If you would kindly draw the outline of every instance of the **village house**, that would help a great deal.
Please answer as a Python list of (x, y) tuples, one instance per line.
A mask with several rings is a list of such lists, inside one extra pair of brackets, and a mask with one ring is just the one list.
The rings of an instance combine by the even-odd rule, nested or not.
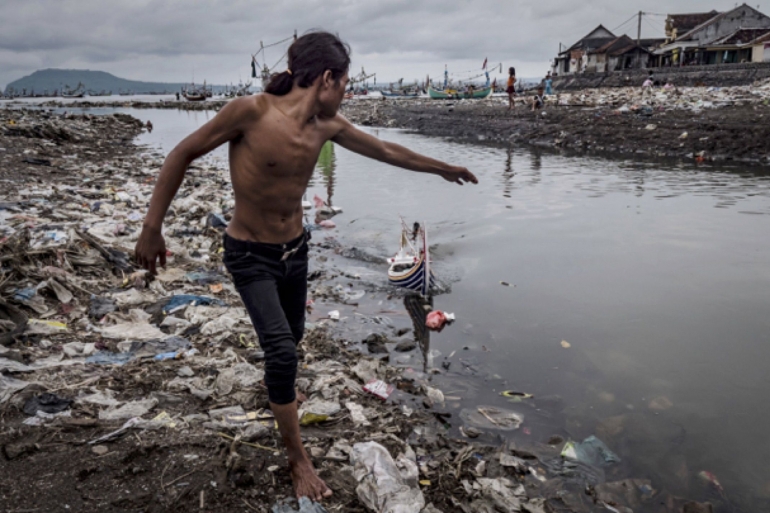
[(714, 10), (707, 12), (668, 15), (665, 24), (666, 39), (635, 40), (626, 35), (617, 36), (601, 25), (567, 49), (560, 51), (553, 63), (553, 73), (562, 76), (580, 73), (604, 73), (624, 70), (679, 66), (770, 62), (770, 18), (751, 6), (744, 4), (729, 11), (721, 12)]
[(554, 63), (553, 72), (559, 75), (566, 75), (585, 72), (589, 67), (595, 72), (598, 65), (595, 59), (589, 62), (589, 57), (591, 52), (604, 46), (617, 39), (617, 36), (600, 24), (599, 26), (573, 45), (565, 50), (560, 52)]
[(647, 67), (652, 51), (639, 44), (626, 35), (614, 39), (600, 48), (590, 51), (588, 57), (588, 65), (586, 69), (587, 72), (598, 72), (617, 71), (631, 69), (641, 69)]
[(654, 64), (660, 66), (710, 65), (766, 61), (764, 52), (766, 37), (770, 32), (770, 18), (751, 6), (744, 4), (726, 12), (717, 12), (669, 15), (666, 22), (667, 43), (655, 51)]
[(665, 43), (665, 39), (643, 39), (638, 42), (626, 35), (617, 36), (600, 24), (596, 29), (570, 47), (560, 53), (554, 62), (553, 73), (561, 76), (579, 73), (592, 73), (647, 68), (654, 52), (661, 44)]

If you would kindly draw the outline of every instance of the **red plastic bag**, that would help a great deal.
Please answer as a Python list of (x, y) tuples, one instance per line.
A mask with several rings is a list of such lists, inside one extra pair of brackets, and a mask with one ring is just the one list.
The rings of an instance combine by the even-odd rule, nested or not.
[(447, 324), (451, 324), (455, 319), (454, 314), (448, 314), (441, 311), (435, 310), (427, 314), (426, 320), (426, 327), (431, 330), (440, 332)]

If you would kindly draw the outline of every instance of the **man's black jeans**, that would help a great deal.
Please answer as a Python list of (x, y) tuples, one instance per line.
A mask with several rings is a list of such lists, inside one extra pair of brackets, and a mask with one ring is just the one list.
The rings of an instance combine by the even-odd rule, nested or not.
[(305, 231), (302, 236), (285, 244), (268, 244), (237, 240), (225, 234), (224, 239), (224, 262), (249, 314), (265, 355), (265, 382), (267, 386), (269, 399), (273, 403), (281, 405), (292, 403), (296, 398), (295, 385), (298, 364), (297, 345), (303, 337), (307, 296), (308, 245), (310, 234)]

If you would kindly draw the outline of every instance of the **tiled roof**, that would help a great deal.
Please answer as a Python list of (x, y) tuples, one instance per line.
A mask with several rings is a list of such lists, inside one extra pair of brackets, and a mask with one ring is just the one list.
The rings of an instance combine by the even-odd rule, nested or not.
[[(605, 44), (614, 40), (616, 36), (602, 25), (599, 25), (586, 36), (570, 47), (561, 53), (567, 53), (573, 50), (580, 49), (585, 49), (589, 50), (601, 47)], [(612, 35), (612, 37), (598, 38), (587, 38), (591, 35), (598, 31), (604, 31)]]
[[(613, 56), (622, 55), (637, 48), (636, 41), (631, 39), (628, 35), (623, 35), (590, 52), (593, 54), (607, 54)], [(641, 45), (642, 51), (649, 52), (644, 45)]]
[(697, 13), (673, 14), (668, 16), (667, 25), (671, 24), (669, 28), (677, 30), (678, 35), (681, 35), (712, 19), (720, 13), (713, 9), (711, 12), (705, 13)]
[(741, 45), (750, 43), (770, 33), (770, 29), (766, 28), (762, 28), (758, 29), (754, 28), (752, 29), (740, 29), (726, 37), (716, 41), (711, 44), (720, 45)]

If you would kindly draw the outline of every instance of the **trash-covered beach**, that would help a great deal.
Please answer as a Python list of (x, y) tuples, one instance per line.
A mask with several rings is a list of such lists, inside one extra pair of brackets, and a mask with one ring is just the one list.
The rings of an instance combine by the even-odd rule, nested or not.
[(518, 95), (514, 111), (507, 110), (507, 97), (495, 97), (482, 101), (465, 100), (441, 101), (422, 99), (411, 100), (374, 98), (351, 101), (344, 105), (343, 113), (355, 122), (373, 126), (408, 129), (427, 135), (449, 137), (456, 140), (500, 146), (523, 145), (554, 149), (570, 154), (632, 157), (636, 159), (674, 159), (687, 162), (734, 161), (766, 165), (770, 156), (770, 134), (767, 120), (770, 113), (770, 84), (766, 81), (749, 86), (723, 87), (647, 88), (637, 87), (613, 88), (563, 92), (547, 97), (545, 108), (536, 112), (531, 111), (531, 95)]
[[(134, 145), (143, 123), (125, 115), (66, 115), (34, 110), (0, 110), (0, 160), (5, 188), (2, 208), (2, 332), (0, 338), (0, 444), (2, 451), (0, 498), (9, 511), (295, 511), (322, 511), (282, 500), (292, 496), (291, 481), (262, 383), (263, 363), (255, 333), (221, 263), (222, 234), (233, 205), (229, 179), (223, 170), (205, 159), (192, 166), (167, 218), (168, 266), (154, 280), (132, 263), (131, 254), (163, 155)], [(468, 512), (518, 511), (535, 512), (633, 511), (676, 512), (729, 511), (729, 500), (716, 474), (694, 470), (690, 477), (711, 493), (713, 507), (667, 491), (666, 485), (629, 474), (610, 444), (634, 419), (626, 415), (607, 420), (595, 436), (573, 440), (559, 432), (534, 432), (526, 445), (506, 441), (504, 433), (529, 429), (529, 417), (560, 409), (558, 398), (532, 397), (524, 391), (506, 391), (510, 408), (480, 405), (456, 411), (452, 395), (434, 383), (448, 368), (439, 361), (417, 367), (396, 365), (399, 354), (409, 353), (422, 362), (430, 357), (421, 345), (420, 314), (397, 325), (378, 322), (377, 309), (360, 313), (359, 302), (400, 304), (405, 301), (379, 278), (348, 272), (335, 263), (352, 251), (313, 221), (312, 230), (309, 315), (297, 388), (308, 397), (300, 412), (305, 442), (321, 475), (336, 493), (324, 506), (327, 511)], [(419, 129), (422, 121), (441, 135), (439, 120), (464, 112), (477, 122), (450, 124), (471, 134), (471, 127), (510, 119), (500, 106), (432, 105), (360, 101), (361, 109), (377, 109), (370, 123)], [(409, 114), (411, 121), (391, 122), (390, 109)], [(640, 119), (647, 114), (634, 112), (614, 114), (607, 107), (607, 116)], [(653, 404), (661, 412), (672, 407), (664, 396)], [(759, 116), (764, 103), (741, 106)], [(544, 123), (549, 123), (559, 109), (548, 109)], [(486, 119), (483, 113), (494, 108), (502, 112)], [(340, 327), (356, 319), (355, 331)], [(703, 108), (705, 117), (720, 110)]]

